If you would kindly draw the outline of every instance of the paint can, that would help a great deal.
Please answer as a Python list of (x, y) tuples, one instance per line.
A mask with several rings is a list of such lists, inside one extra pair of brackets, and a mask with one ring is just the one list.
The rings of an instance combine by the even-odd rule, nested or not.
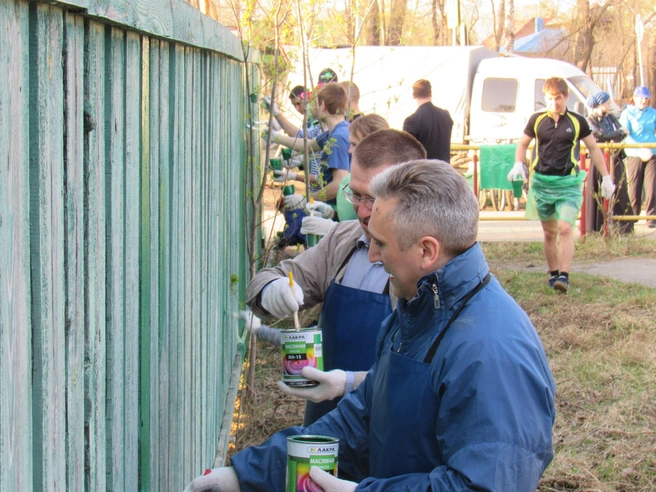
[(282, 160), (279, 158), (270, 158), (269, 160), (271, 169), (274, 170), (282, 170)]
[(316, 466), (323, 470), (336, 476), (338, 472), (338, 453), (339, 439), (325, 436), (309, 435), (302, 435), (298, 436), (288, 436), (287, 441), (287, 467), (285, 492), (323, 492), (322, 488), (315, 483), (309, 476), (310, 466)]
[(513, 192), (514, 198), (522, 198), (522, 193), (523, 181), (521, 178), (512, 181)]
[(318, 382), (304, 378), (301, 374), (302, 368), (306, 366), (310, 366), (323, 371), (322, 336), (321, 330), (316, 327), (310, 327), (299, 330), (292, 329), (288, 330), (282, 330), (281, 335), (281, 341), (283, 369), (283, 374), (282, 381), (289, 386), (299, 387), (316, 386)]
[(322, 236), (317, 235), (313, 234), (306, 234), (306, 243), (308, 248), (314, 246), (318, 243)]

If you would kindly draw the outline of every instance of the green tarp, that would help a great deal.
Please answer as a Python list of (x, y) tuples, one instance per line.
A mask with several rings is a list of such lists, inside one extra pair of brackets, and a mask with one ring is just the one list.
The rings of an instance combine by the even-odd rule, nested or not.
[(491, 189), (512, 190), (512, 184), (508, 181), (507, 176), (514, 164), (515, 158), (516, 144), (505, 144), (501, 145), (484, 145), (480, 146), (480, 189)]

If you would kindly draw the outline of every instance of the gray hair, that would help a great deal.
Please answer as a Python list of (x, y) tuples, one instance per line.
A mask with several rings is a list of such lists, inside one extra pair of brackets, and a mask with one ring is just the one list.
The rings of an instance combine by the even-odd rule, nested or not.
[(465, 179), (446, 162), (438, 160), (416, 160), (388, 168), (371, 179), (370, 192), (374, 197), (386, 200), (397, 200), (390, 217), (391, 221), (390, 226), (396, 236), (401, 250), (406, 250), (423, 236), (431, 236), (438, 240), (448, 257), (454, 257), (464, 252), (476, 242), (479, 216), (478, 202)]

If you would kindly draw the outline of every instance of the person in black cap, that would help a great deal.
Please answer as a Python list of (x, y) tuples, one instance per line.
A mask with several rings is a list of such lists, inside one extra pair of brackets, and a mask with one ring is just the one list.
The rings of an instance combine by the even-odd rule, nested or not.
[[(602, 90), (589, 96), (586, 101), (586, 105), (591, 109), (587, 119), (596, 142), (621, 142), (628, 133), (628, 129), (623, 127), (615, 115), (609, 112), (611, 101), (610, 95)], [(613, 164), (611, 168), (613, 180), (617, 185), (613, 207), (613, 215), (633, 215), (633, 210), (629, 199), (624, 159), (626, 155), (623, 149), (612, 150)], [(602, 230), (604, 220), (603, 211), (598, 202), (594, 197), (599, 195), (599, 184), (601, 180), (601, 175), (593, 166), (588, 177), (588, 200), (586, 208), (586, 228), (587, 232)], [(623, 234), (633, 232), (634, 224), (630, 221), (619, 221), (619, 231)]]
[(324, 85), (331, 82), (338, 82), (338, 77), (335, 71), (329, 68), (324, 68), (319, 74), (318, 78), (317, 89), (321, 88)]

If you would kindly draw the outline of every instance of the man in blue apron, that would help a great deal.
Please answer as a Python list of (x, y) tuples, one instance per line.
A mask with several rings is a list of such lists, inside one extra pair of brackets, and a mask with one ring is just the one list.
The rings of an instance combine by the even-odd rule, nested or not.
[[(367, 371), (374, 362), (377, 333), (381, 323), (392, 311), (391, 293), (388, 287), (388, 276), (379, 262), (370, 262), (368, 258), (369, 239), (368, 226), (373, 200), (369, 194), (369, 182), (372, 176), (395, 164), (412, 159), (425, 158), (425, 152), (420, 143), (407, 133), (388, 129), (373, 133), (359, 143), (353, 155), (350, 187), (346, 194), (353, 204), (359, 220), (340, 222), (315, 246), (292, 259), (285, 260), (275, 267), (261, 270), (249, 283), (246, 294), (247, 304), (257, 316), (268, 318), (282, 318), (290, 316), (298, 309), (306, 309), (323, 302), (318, 326), (322, 330), (324, 370), (341, 369), (349, 372), (341, 386), (357, 384), (353, 379), (352, 371)], [(335, 407), (337, 399), (317, 403), (307, 402), (304, 425), (308, 425)], [(288, 272), (294, 273), (295, 289), (290, 289)]]
[(536, 490), (541, 476), (553, 457), (552, 432), (555, 416), (555, 385), (539, 336), (526, 314), (491, 274), (477, 239), (478, 204), (465, 179), (443, 161), (422, 160), (391, 167), (371, 180), (371, 194), (376, 197), (368, 230), (371, 237), (370, 260), (382, 262), (398, 298), (396, 310), (383, 322), (377, 344), (376, 360), (360, 387), (344, 396), (337, 408), (308, 427), (291, 427), (275, 434), (261, 446), (248, 448), (231, 457), (232, 467), (220, 467), (193, 481), (187, 490), (202, 490), (218, 485), (223, 492), (284, 491), (288, 436), (304, 434), (339, 438), (339, 477), (334, 477), (312, 465), (309, 475), (324, 490), (345, 492), (399, 490), (526, 492)]

